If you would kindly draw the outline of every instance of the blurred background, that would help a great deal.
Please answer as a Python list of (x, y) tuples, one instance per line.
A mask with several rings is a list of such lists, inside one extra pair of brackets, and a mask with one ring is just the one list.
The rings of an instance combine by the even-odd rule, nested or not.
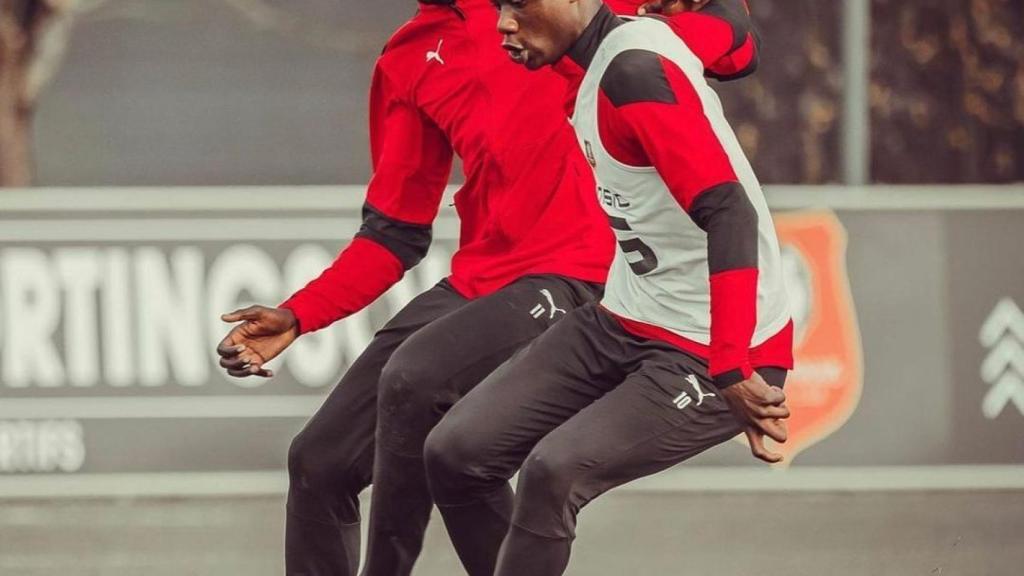
[[(0, 575), (281, 574), (284, 462), (290, 439), (380, 324), (414, 295), (443, 277), (458, 236), (455, 214), (442, 210), (430, 256), (372, 308), (299, 342), (278, 362), (276, 379), (254, 383), (221, 376), (212, 350), (225, 331), (217, 315), (242, 304), (278, 302), (320, 271), (356, 231), (368, 169), (367, 94), (374, 62), (390, 33), (417, 10), (413, 0), (0, 0)], [(798, 329), (797, 368), (786, 387), (794, 410), (786, 469), (762, 469), (739, 443), (722, 446), (676, 469), (612, 493), (585, 510), (570, 575), (819, 574), (823, 565), (840, 574), (1018, 575), (1024, 563), (1024, 136), (1024, 4), (1019, 0), (749, 0), (764, 45), (757, 75), (716, 89), (775, 211)], [(428, 576), (462, 573), (437, 521), (417, 573)]]
[[(2, 63), (3, 164), (0, 180), (8, 185), (74, 186), (363, 184), (368, 177), (366, 98), (373, 62), (390, 33), (416, 9), (413, 0), (377, 0), (369, 4), (338, 0), (5, 0)], [(762, 66), (754, 79), (721, 88), (729, 114), (763, 182), (813, 184), (843, 181), (844, 42), (851, 25), (864, 34), (854, 39), (857, 73), (855, 92), (869, 125), (869, 182), (910, 183), (1014, 182), (1024, 178), (1024, 86), (1021, 3), (1008, 0), (882, 0), (862, 1), (758, 0), (750, 3), (764, 40)]]

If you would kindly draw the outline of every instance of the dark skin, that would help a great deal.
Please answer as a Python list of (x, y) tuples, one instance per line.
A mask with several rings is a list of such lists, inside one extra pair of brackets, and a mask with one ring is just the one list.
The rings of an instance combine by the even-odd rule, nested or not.
[(503, 36), (502, 48), (506, 50), (512, 60), (533, 71), (554, 63), (566, 53), (600, 9), (602, 2), (593, 0), (492, 0), (493, 4), (499, 9), (498, 30)]
[[(266, 363), (279, 355), (298, 338), (298, 325), (293, 313), (286, 308), (273, 308), (257, 305), (222, 315), (222, 320), (229, 323), (241, 323), (232, 328), (216, 349), (220, 357), (219, 363), (232, 377), (272, 377), (272, 371), (262, 368)], [(646, 5), (647, 9), (668, 14), (681, 8), (678, 4), (685, 0), (654, 0)], [(559, 47), (563, 53), (569, 46)]]
[[(222, 315), (222, 320), (230, 323), (241, 322), (230, 331), (217, 347), (221, 367), (226, 369), (229, 374), (236, 377), (271, 377), (273, 373), (262, 366), (277, 356), (298, 338), (298, 325), (293, 313), (289, 309), (253, 306)], [(638, 13), (658, 13), (670, 15), (686, 10), (698, 9), (709, 0), (653, 0), (640, 7)], [(544, 48), (544, 53), (553, 52), (562, 55), (572, 42)], [(587, 6), (589, 16), (581, 14), (577, 21), (589, 22), (599, 5)], [(533, 4), (535, 0), (517, 0), (503, 4), (523, 6), (528, 3)], [(583, 31), (580, 27), (575, 36)], [(517, 48), (513, 45), (505, 49)]]
[(651, 14), (661, 14), (667, 16), (671, 16), (684, 11), (694, 11), (699, 10), (708, 4), (711, 0), (653, 0), (643, 4), (638, 10), (638, 15)]
[[(513, 2), (497, 2), (500, 9), (499, 29), (505, 36), (504, 46), (516, 61), (534, 69), (556, 62), (580, 35), (600, 7), (600, 2), (589, 0), (517, 0)], [(298, 338), (298, 322), (289, 309), (252, 306), (222, 315), (222, 320), (229, 323), (239, 322), (218, 345), (219, 363), (232, 377), (272, 377), (273, 373), (262, 366), (279, 355)], [(779, 442), (785, 442), (787, 435), (784, 419), (790, 416), (782, 390), (768, 385), (755, 373), (751, 378), (724, 390), (723, 395), (743, 429), (755, 457), (773, 463), (782, 461), (782, 455), (765, 449), (763, 437), (767, 436)], [(652, 0), (641, 7), (638, 13), (655, 12), (670, 15), (686, 10), (700, 9), (708, 1)], [(540, 31), (534, 33), (538, 20), (549, 12), (555, 19), (548, 26), (540, 25)], [(557, 38), (547, 39), (548, 34), (554, 34)]]
[[(499, 29), (505, 36), (502, 46), (514, 61), (532, 70), (551, 64), (564, 54), (600, 8), (600, 3), (576, 0), (491, 0), (499, 11)], [(638, 7), (638, 14), (659, 14), (670, 16), (686, 11), (696, 11), (707, 5), (711, 0), (651, 0)]]
[[(499, 12), (498, 30), (503, 36), (502, 46), (514, 61), (534, 70), (553, 64), (563, 57), (582, 34), (602, 5), (601, 0), (494, 0)], [(731, 410), (744, 431), (753, 455), (757, 458), (770, 463), (777, 463), (783, 460), (783, 455), (765, 448), (765, 436), (783, 444), (788, 436), (785, 420), (790, 414), (783, 391), (766, 383), (756, 372), (750, 377), (721, 391)], [(660, 13), (669, 15), (688, 10), (697, 10), (707, 4), (707, 0), (653, 0), (640, 7), (640, 13)]]
[(220, 316), (223, 321), (231, 323), (239, 322), (218, 345), (217, 350), (220, 357), (219, 365), (226, 369), (229, 375), (237, 377), (255, 376), (268, 378), (273, 376), (272, 372), (262, 366), (277, 356), (299, 337), (298, 323), (293, 313), (285, 308), (270, 308), (256, 305)]

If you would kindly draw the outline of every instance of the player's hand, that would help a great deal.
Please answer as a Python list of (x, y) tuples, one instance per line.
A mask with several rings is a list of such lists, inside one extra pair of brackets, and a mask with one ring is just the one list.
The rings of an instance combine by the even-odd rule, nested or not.
[(638, 10), (638, 15), (653, 14), (661, 14), (665, 16), (672, 16), (682, 12), (699, 10), (709, 3), (710, 0), (649, 0), (640, 6)]
[(787, 428), (784, 420), (790, 416), (790, 412), (785, 403), (786, 397), (781, 388), (770, 386), (755, 372), (749, 379), (725, 388), (721, 391), (732, 412), (739, 422), (748, 440), (752, 452), (755, 457), (770, 463), (777, 463), (783, 460), (783, 455), (766, 450), (763, 437), (767, 436), (778, 442), (783, 443), (787, 440)]
[(217, 351), (220, 357), (220, 366), (226, 369), (229, 375), (237, 377), (257, 376), (264, 377), (273, 377), (272, 371), (263, 368), (263, 365), (273, 359), (298, 338), (298, 323), (292, 311), (284, 308), (269, 308), (262, 306), (252, 306), (220, 316), (222, 320), (229, 323), (241, 322), (230, 331), (217, 347)]

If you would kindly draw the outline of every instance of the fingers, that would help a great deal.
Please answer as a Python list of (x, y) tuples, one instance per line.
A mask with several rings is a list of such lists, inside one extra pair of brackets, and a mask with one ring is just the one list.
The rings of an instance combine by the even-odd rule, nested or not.
[(790, 411), (786, 403), (786, 396), (782, 389), (762, 382), (762, 388), (758, 392), (760, 396), (755, 398), (748, 404), (753, 415), (762, 419), (784, 419), (790, 417)]
[(790, 410), (785, 403), (786, 397), (782, 390), (752, 378), (752, 380), (726, 389), (724, 395), (732, 410), (740, 421), (755, 424), (760, 420), (771, 419), (784, 419), (790, 417)]
[(786, 396), (783, 389), (765, 384), (765, 388), (762, 394), (761, 401), (763, 405), (782, 405), (786, 400)]
[(776, 419), (765, 419), (758, 422), (758, 426), (762, 432), (777, 442), (784, 443), (788, 438), (788, 432), (784, 420)]
[(764, 445), (763, 435), (751, 428), (746, 428), (745, 433), (749, 443), (753, 456), (763, 461), (773, 464), (783, 461), (783, 456), (778, 453), (770, 451)]
[(263, 368), (264, 359), (251, 350), (247, 350), (235, 357), (231, 358), (221, 358), (220, 365), (227, 370), (228, 374), (232, 376), (239, 377), (257, 376), (268, 378), (273, 376), (273, 371)]
[(777, 442), (784, 443), (788, 437), (785, 421), (790, 415), (790, 410), (785, 404), (786, 398), (785, 394), (781, 388), (776, 387), (765, 384), (765, 389), (761, 399), (761, 405), (752, 407), (752, 412), (757, 415), (759, 421), (755, 423), (762, 432)]
[(219, 365), (229, 371), (233, 370), (250, 372), (250, 368), (253, 366), (259, 367), (267, 361), (259, 354), (250, 348), (243, 346), (232, 347), (239, 352), (222, 356), (219, 361)]
[(257, 320), (261, 315), (263, 307), (255, 305), (242, 309), (236, 310), (221, 316), (222, 321), (229, 323), (239, 322), (245, 320)]
[(234, 356), (223, 356), (219, 361), (220, 366), (228, 370), (240, 370), (247, 369), (253, 363), (248, 359), (242, 358), (241, 354)]
[(229, 375), (236, 377), (256, 376), (268, 378), (273, 377), (273, 371), (262, 368), (264, 360), (261, 356), (247, 346), (239, 344), (233, 344), (230, 335), (217, 346), (217, 352), (220, 357), (219, 365), (226, 370)]
[(239, 344), (235, 344), (232, 340), (231, 333), (226, 338), (219, 343), (216, 350), (219, 356), (223, 358), (227, 358), (236, 356), (246, 350), (246, 346)]
[(231, 369), (227, 370), (228, 374), (232, 376), (241, 378), (253, 376), (268, 378), (273, 377), (274, 373), (268, 369), (262, 368), (262, 366), (256, 364), (252, 364), (243, 369)]
[(784, 419), (790, 417), (790, 410), (786, 405), (782, 404), (783, 405), (764, 405), (752, 407), (752, 411), (758, 418), (765, 419)]
[(641, 16), (648, 14), (660, 13), (663, 9), (662, 4), (662, 0), (653, 0), (646, 2), (639, 7), (636, 13)]

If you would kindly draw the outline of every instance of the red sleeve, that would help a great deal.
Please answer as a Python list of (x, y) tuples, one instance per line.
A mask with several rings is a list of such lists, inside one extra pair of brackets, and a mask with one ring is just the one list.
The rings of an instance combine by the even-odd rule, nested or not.
[(315, 279), (284, 302), (281, 306), (290, 309), (295, 315), (298, 321), (300, 333), (305, 334), (328, 326), (334, 322), (358, 311), (371, 303), (401, 278), (404, 272), (400, 262), (390, 251), (375, 242), (357, 237), (339, 255), (334, 262)]
[(391, 82), (382, 65), (378, 63), (371, 89), (370, 128), (371, 154), (374, 171), (368, 188), (362, 226), (352, 243), (343, 250), (329, 268), (282, 304), (297, 316), (301, 334), (317, 330), (358, 311), (373, 302), (425, 256), (431, 240), (431, 224), (436, 216), (452, 164), (453, 152), (443, 132), (420, 112), (396, 83)]
[(758, 224), (756, 211), (739, 182), (728, 154), (720, 142), (693, 85), (675, 64), (649, 52), (625, 52), (614, 60), (602, 80), (598, 115), (602, 141), (609, 152), (618, 160), (629, 165), (655, 167), (680, 205), (707, 234), (711, 300), (711, 339), (709, 369), (718, 384), (727, 386), (751, 375), (749, 351), (756, 322)]
[(644, 0), (604, 0), (604, 3), (616, 14), (622, 16), (635, 16), (640, 6), (644, 4)]
[(705, 68), (707, 76), (725, 81), (738, 79), (753, 73), (758, 65), (759, 41), (745, 0), (714, 0), (700, 11), (683, 12), (668, 18), (669, 25), (701, 61)]
[[(700, 11), (684, 11), (669, 17), (655, 16), (666, 21), (675, 33), (702, 62), (707, 76), (723, 81), (736, 80), (752, 74), (758, 67), (759, 43), (746, 0), (712, 0)], [(639, 8), (644, 2), (640, 0), (604, 0), (611, 10), (620, 16), (635, 16)]]
[[(370, 128), (371, 157), (374, 171), (369, 184), (366, 201), (387, 216), (404, 222), (428, 225), (435, 219), (450, 174), (454, 153), (445, 133), (421, 111), (403, 85), (391, 81), (384, 65), (379, 65), (371, 87)], [(403, 69), (401, 61), (390, 61), (389, 66)]]

